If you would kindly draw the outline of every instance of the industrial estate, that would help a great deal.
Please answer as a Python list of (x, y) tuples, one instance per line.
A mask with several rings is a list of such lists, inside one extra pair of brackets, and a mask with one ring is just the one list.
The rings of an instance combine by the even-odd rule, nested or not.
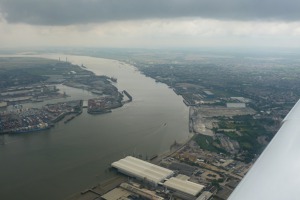
[[(65, 119), (63, 123), (67, 123), (83, 112), (83, 108), (87, 108), (88, 114), (98, 114), (109, 113), (112, 109), (120, 107), (125, 104), (132, 101), (132, 97), (127, 91), (119, 92), (112, 83), (118, 82), (115, 77), (97, 76), (86, 70), (84, 66), (73, 65), (68, 62), (51, 60), (36, 58), (0, 58), (1, 70), (0, 76), (2, 77), (0, 84), (0, 108), (2, 108), (2, 112), (0, 112), (0, 134), (15, 133), (20, 133), (38, 131), (51, 128), (59, 121)], [(98, 96), (92, 99), (88, 99), (86, 104), (82, 99), (67, 101), (68, 94), (59, 90), (57, 86), (62, 84), (70, 87), (84, 89)], [(42, 108), (34, 107), (34, 103), (40, 103), (46, 101), (54, 100), (55, 99), (63, 99), (62, 102), (45, 104)], [(31, 103), (32, 107), (23, 108), (23, 103)]]
[[(189, 181), (190, 177), (181, 173), (177, 170), (173, 170), (130, 156), (124, 158), (112, 163), (111, 167), (117, 170), (121, 174), (109, 182), (108, 184), (96, 186), (91, 189), (83, 191), (80, 195), (72, 198), (73, 199), (103, 199), (107, 200), (120, 199), (151, 199), (160, 200), (172, 198), (179, 199), (203, 200), (208, 199), (212, 196), (212, 193), (208, 191), (205, 185)], [(128, 180), (123, 175), (130, 177)], [(158, 159), (156, 157), (152, 159)]]

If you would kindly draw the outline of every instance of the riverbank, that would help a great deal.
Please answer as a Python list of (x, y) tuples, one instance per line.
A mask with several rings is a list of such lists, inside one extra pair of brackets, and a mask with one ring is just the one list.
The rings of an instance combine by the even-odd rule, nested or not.
[[(127, 181), (129, 177), (119, 173), (115, 173), (113, 177), (88, 188), (71, 196), (66, 198), (65, 200), (93, 200), (100, 197), (109, 191), (117, 187), (122, 183)], [(189, 138), (187, 140), (180, 144), (175, 141), (172, 145), (171, 145), (169, 150), (158, 155), (154, 155), (148, 160), (147, 161), (157, 165), (164, 159), (172, 156), (175, 154), (187, 145), (192, 139), (194, 135), (195, 134), (191, 134)], [(111, 170), (110, 166), (107, 170)]]
[[(73, 63), (85, 66), (97, 75), (105, 74), (109, 77), (115, 77), (119, 80), (115, 84), (121, 91), (126, 90), (134, 98), (132, 102), (105, 115), (89, 115), (84, 109), (83, 113), (67, 124), (60, 122), (53, 128), (37, 134), (33, 133), (26, 134), (4, 135), (5, 145), (0, 146), (0, 170), (7, 172), (1, 175), (0, 184), (0, 197), (6, 200), (25, 199), (37, 200), (41, 199), (48, 200), (61, 200), (77, 192), (82, 191), (90, 185), (95, 185), (113, 176), (107, 170), (111, 163), (127, 155), (132, 155), (135, 151), (136, 155), (155, 155), (167, 151), (174, 141), (184, 141), (188, 136), (188, 109), (182, 102), (182, 98), (173, 93), (168, 87), (142, 75), (132, 66), (122, 65), (117, 61), (81, 56), (68, 55), (68, 60)], [(98, 96), (84, 90), (76, 89), (61, 85), (60, 89), (72, 95), (77, 98), (67, 97), (65, 101), (79, 99), (87, 101)], [(50, 55), (55, 59), (62, 55)], [(45, 106), (40, 102), (40, 107)]]
[(16, 110), (6, 111), (0, 112), (0, 134), (17, 133), (26, 133), (40, 131), (48, 129), (53, 128), (55, 124), (63, 119), (67, 116), (73, 114), (78, 115), (82, 113), (82, 100), (77, 100), (79, 101), (74, 101), (62, 102), (54, 104), (48, 104), (41, 108), (21, 108)]

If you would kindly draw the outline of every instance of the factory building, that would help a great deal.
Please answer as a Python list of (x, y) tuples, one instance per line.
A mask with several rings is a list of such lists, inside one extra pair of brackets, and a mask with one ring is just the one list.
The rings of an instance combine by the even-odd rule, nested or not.
[(7, 105), (7, 102), (1, 102), (0, 100), (0, 108), (7, 107), (8, 103)]
[(227, 108), (246, 108), (246, 104), (244, 103), (226, 103)]
[(213, 194), (212, 193), (208, 191), (204, 191), (196, 200), (206, 200), (210, 199)]
[(118, 171), (127, 175), (135, 178), (141, 180), (146, 181), (155, 185), (174, 175), (174, 171), (158, 166), (142, 160), (135, 158), (131, 156), (128, 156), (124, 158), (111, 164), (114, 168), (118, 169)]
[(164, 181), (164, 186), (172, 190), (178, 191), (194, 196), (196, 196), (203, 190), (204, 186), (196, 183), (191, 182), (186, 180), (182, 180), (178, 178), (173, 177), (171, 178), (165, 182)]
[[(107, 200), (121, 200), (140, 199), (159, 200), (164, 200), (164, 198), (157, 195), (153, 192), (144, 188), (142, 189), (135, 186), (131, 185), (127, 183), (121, 183), (121, 185), (117, 188), (115, 188), (107, 193), (101, 196), (102, 199)], [(131, 198), (134, 197), (136, 198)]]
[(210, 99), (215, 97), (214, 93), (212, 93), (212, 92), (208, 90), (204, 90), (203, 93), (205, 94), (206, 98)]

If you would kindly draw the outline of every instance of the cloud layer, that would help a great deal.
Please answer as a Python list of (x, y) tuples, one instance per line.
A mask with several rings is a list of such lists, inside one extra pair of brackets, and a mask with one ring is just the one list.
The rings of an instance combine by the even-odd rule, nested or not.
[(108, 47), (140, 47), (145, 48), (178, 47), (249, 47), (298, 47), (300, 42), (300, 22), (262, 22), (228, 21), (188, 18), (190, 19), (175, 19), (126, 21), (110, 22), (102, 24), (68, 25), (70, 26), (35, 26), (24, 24), (16, 24), (0, 23), (0, 41), (1, 47), (40, 46), (85, 46)]
[(93, 23), (100, 23), (113, 21), (136, 20), (147, 19), (195, 17), (223, 20), (251, 21), (255, 20), (266, 21), (300, 21), (300, 1), (296, 0), (203, 0), (0, 0), (0, 12), (4, 19), (9, 23), (23, 23), (35, 25), (67, 25)]

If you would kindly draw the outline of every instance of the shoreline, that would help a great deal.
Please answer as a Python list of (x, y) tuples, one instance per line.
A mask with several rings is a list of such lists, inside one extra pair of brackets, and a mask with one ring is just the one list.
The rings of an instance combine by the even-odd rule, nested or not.
[[(106, 187), (106, 191), (102, 193), (101, 194), (102, 195), (109, 191), (113, 189), (128, 179), (128, 177), (124, 175), (116, 173), (114, 173), (111, 178), (103, 180), (96, 184), (89, 187), (88, 188), (73, 194), (68, 197), (64, 198), (64, 200), (80, 200), (84, 199), (83, 195), (87, 194), (89, 192), (94, 194), (95, 195), (99, 195), (95, 197), (100, 197), (100, 195), (100, 193), (94, 191), (103, 191), (103, 187)], [(176, 139), (173, 144), (170, 145), (169, 150), (164, 151), (151, 157), (153, 158), (145, 161), (155, 164), (157, 164), (162, 161), (162, 159), (166, 158), (173, 155), (174, 154), (179, 151), (183, 148), (194, 138), (195, 134), (195, 133), (189, 131), (189, 129), (185, 132), (188, 134), (187, 138), (182, 141), (183, 142), (177, 144)], [(129, 65), (131, 66), (138, 71), (141, 75), (145, 76), (137, 67), (130, 63), (125, 62), (121, 60), (113, 59), (123, 65)], [(131, 96), (127, 96), (127, 92), (128, 91), (124, 90), (126, 93), (124, 94), (129, 98), (129, 102), (133, 100)], [(182, 96), (177, 94), (173, 89), (169, 87), (174, 93), (175, 94), (179, 96), (183, 99), (183, 97)], [(156, 81), (153, 77), (147, 77), (152, 79)], [(190, 119), (188, 122), (188, 127), (190, 123)], [(186, 105), (189, 109), (191, 107), (187, 105)], [(112, 167), (110, 167), (105, 170), (108, 170)], [(189, 111), (188, 116), (189, 118), (190, 113)], [(87, 68), (85, 69), (89, 70), (91, 69)], [(167, 86), (169, 86), (167, 84), (163, 83)], [(172, 146), (175, 144), (176, 147)], [(184, 101), (181, 102), (184, 104)], [(100, 57), (96, 57), (94, 58), (98, 58)], [(114, 184), (110, 183), (113, 182)], [(113, 187), (110, 186), (113, 185)], [(103, 58), (106, 59), (108, 58)], [(119, 181), (122, 180), (121, 182)]]
[[(158, 91), (163, 93), (158, 93), (161, 94), (167, 94), (166, 97), (170, 97), (170, 99), (172, 99), (177, 98), (173, 101), (177, 102), (179, 102), (175, 104), (179, 111), (181, 111), (182, 99), (178, 99), (176, 95), (175, 94), (174, 96), (172, 91), (166, 91), (164, 85), (163, 87), (159, 84), (153, 84), (153, 81), (139, 73), (135, 74), (139, 74), (138, 76), (134, 74), (137, 71), (132, 70), (137, 68), (128, 66), (126, 66), (125, 65), (123, 70), (129, 74), (134, 76), (132, 77), (142, 78), (141, 80), (139, 79), (133, 79), (136, 80), (134, 85), (130, 84), (128, 84), (123, 80), (127, 80), (121, 77), (124, 77), (122, 76), (117, 78), (120, 78), (118, 82), (122, 88), (119, 89), (123, 90), (126, 89), (130, 94), (131, 95), (135, 97), (136, 95), (136, 102), (138, 102), (138, 104), (134, 104), (134, 106), (128, 106), (123, 109), (115, 114), (111, 115), (106, 115), (110, 118), (112, 118), (116, 115), (116, 117), (122, 116), (123, 117), (127, 117), (125, 121), (127, 123), (128, 121), (128, 124), (132, 124), (131, 118), (127, 116), (129, 115), (126, 113), (133, 114), (137, 113), (140, 114), (142, 109), (138, 109), (144, 105), (148, 105), (148, 103), (144, 103), (143, 98), (149, 97), (151, 95), (148, 91), (145, 95), (145, 91), (140, 92), (139, 88), (135, 87), (140, 83), (151, 84), (150, 86), (154, 88)], [(160, 141), (161, 147), (160, 149), (156, 149), (155, 144), (155, 140), (151, 140), (152, 143), (153, 141), (153, 145), (146, 140), (141, 141), (141, 142), (149, 144), (149, 150), (150, 154), (148, 153), (149, 157), (154, 154), (165, 155), (170, 155), (175, 149), (173, 147), (171, 152), (169, 149), (170, 145), (174, 142), (174, 140), (180, 141), (182, 144), (192, 137), (188, 134), (187, 127), (188, 122), (187, 121), (185, 116), (187, 116), (185, 106), (182, 106), (184, 110), (184, 115), (183, 115), (179, 114), (182, 112), (178, 112), (174, 113), (174, 110), (177, 111), (177, 109), (171, 109), (170, 113), (173, 114), (179, 113), (178, 118), (176, 117), (175, 119), (180, 119), (182, 120), (178, 123), (172, 124), (173, 125), (168, 128), (164, 128), (163, 124), (167, 122), (168, 124), (171, 120), (167, 119), (167, 120), (159, 118), (158, 119), (164, 123), (159, 123), (158, 120), (154, 120), (153, 126), (149, 126), (150, 128), (155, 127), (161, 127), (156, 131), (163, 132), (166, 136), (167, 137), (164, 141)], [(73, 191), (71, 187), (73, 186), (72, 182), (69, 181), (69, 190), (64, 192), (64, 191), (61, 192), (62, 194), (59, 199), (61, 199), (68, 198), (70, 194), (76, 194), (80, 193), (80, 191), (86, 188), (94, 188), (89, 186), (93, 185), (97, 185), (97, 183), (105, 184), (105, 180), (106, 181), (114, 174), (112, 173), (107, 174), (107, 170), (113, 160), (106, 159), (108, 160), (106, 166), (103, 166), (104, 161), (99, 160), (99, 155), (101, 156), (106, 154), (105, 151), (101, 154), (102, 153), (95, 153), (95, 149), (92, 149), (91, 155), (94, 156), (89, 158), (95, 162), (93, 166), (92, 163), (88, 163), (87, 166), (91, 167), (93, 171), (84, 171), (79, 175), (83, 175), (85, 174), (91, 178), (89, 178), (83, 179), (78, 181), (82, 183), (80, 183), (82, 187), (78, 187), (77, 184), (73, 184), (76, 186)], [(87, 124), (92, 126), (88, 126), (94, 129), (89, 131), (93, 132), (91, 136), (95, 138), (94, 143), (92, 142), (93, 145), (97, 143), (102, 145), (100, 146), (102, 147), (97, 147), (96, 150), (103, 150), (104, 147), (106, 147), (103, 143), (105, 142), (106, 138), (102, 138), (103, 141), (96, 142), (98, 141), (96, 139), (102, 140), (100, 139), (102, 134), (96, 133), (98, 129), (93, 127), (99, 127), (98, 124), (97, 120), (92, 120), (87, 123)], [(61, 135), (65, 136), (62, 139), (67, 139), (64, 141), (69, 141), (68, 137), (66, 136), (71, 137), (75, 135), (76, 137), (84, 134), (84, 135), (87, 140), (87, 141), (90, 140), (89, 137), (86, 137), (87, 135), (82, 132), (83, 133), (77, 133), (75, 129), (74, 131), (77, 135), (73, 134), (74, 133), (63, 133), (63, 130), (65, 130), (63, 123), (60, 128), (61, 130), (60, 135), (58, 134), (53, 134), (53, 140), (49, 141), (51, 142), (62, 138), (56, 137)], [(142, 134), (150, 137), (150, 139), (157, 138), (155, 134), (151, 133), (154, 131), (152, 129), (148, 130), (143, 129), (141, 124), (138, 130), (144, 130), (142, 131), (146, 133), (150, 132), (149, 133), (148, 135), (144, 134)], [(91, 68), (87, 69), (90, 70), (96, 73), (98, 72), (96, 66), (99, 62), (102, 65), (98, 60), (92, 60), (91, 63)], [(156, 100), (161, 100), (159, 96), (153, 97), (153, 102), (152, 104), (152, 99), (150, 99), (151, 101), (150, 105), (153, 106), (157, 106), (153, 104), (158, 101)], [(114, 160), (120, 157), (122, 157), (122, 153), (120, 150), (120, 153), (116, 152), (113, 152), (113, 156), (115, 156)], [(75, 141), (74, 142), (74, 147), (76, 147), (75, 145), (81, 145), (77, 147), (81, 147), (82, 147), (81, 140), (77, 141), (79, 142)], [(126, 149), (122, 151), (126, 151), (131, 152), (134, 150), (127, 150), (132, 146), (126, 145), (125, 144)], [(119, 64), (115, 64), (115, 60), (112, 65), (114, 68), (114, 65), (116, 69), (119, 68)], [(147, 113), (145, 113), (145, 118), (143, 114), (142, 116), (146, 119), (150, 119)], [(111, 135), (119, 135), (117, 134), (113, 134), (108, 132), (108, 138), (111, 138)], [(61, 177), (64, 179), (69, 179), (69, 177), (67, 176), (62, 175)], [(70, 128), (74, 125), (70, 123), (69, 125), (68, 123), (68, 128)], [(86, 159), (85, 158), (81, 159), (83, 160), (82, 164), (85, 164)], [(79, 170), (85, 170), (86, 168), (81, 167), (81, 164)], [(49, 176), (49, 180), (54, 181), (54, 178), (50, 177)], [(132, 130), (134, 131), (136, 129), (129, 128), (128, 131)], [(71, 158), (68, 164), (68, 165), (72, 164)], [(145, 147), (144, 151), (148, 151), (148, 148)], [(90, 66), (88, 61), (86, 62), (87, 66)], [(102, 126), (107, 125), (102, 123), (101, 123), (99, 122)], [(85, 120), (87, 120), (91, 117), (86, 117)], [(137, 122), (142, 122), (138, 118)], [(97, 157), (95, 158), (94, 154), (97, 154)], [(86, 111), (84, 111), (84, 115), (86, 115)], [(110, 126), (107, 130), (111, 130)], [(50, 148), (52, 143), (50, 143), (49, 146)], [(88, 147), (89, 143), (85, 147), (89, 148)], [(41, 138), (46, 138), (43, 136), (41, 136)], [(126, 99), (124, 100), (127, 100), (126, 96), (124, 95)], [(184, 120), (182, 117), (180, 116), (184, 116)], [(112, 130), (116, 130), (113, 127)], [(99, 172), (99, 166), (101, 167)], [(167, 115), (169, 112), (169, 110), (165, 110), (168, 111)], [(64, 119), (71, 118), (69, 117), (68, 117)], [(108, 63), (104, 63), (106, 64), (102, 66), (104, 66)], [(125, 70), (128, 68), (130, 70)], [(58, 195), (60, 194), (56, 195), (54, 196), (60, 196)], [(50, 199), (51, 197), (53, 195), (50, 195)], [(76, 59), (80, 59), (82, 58), (78, 58)], [(163, 106), (159, 106), (159, 108), (161, 107)], [(123, 135), (121, 135), (122, 137), (123, 139)], [(176, 147), (176, 150), (178, 146), (176, 146)], [(58, 193), (61, 191), (57, 191)], [(85, 145), (86, 143), (82, 144)], [(105, 148), (108, 149), (109, 151), (109, 148)], [(100, 68), (99, 71), (101, 71)], [(68, 182), (68, 180), (65, 181)], [(168, 94), (171, 93), (173, 94)], [(77, 119), (76, 122), (78, 121)], [(179, 124), (180, 126), (177, 125)], [(72, 130), (74, 129), (69, 129)], [(136, 143), (139, 144), (141, 143)], [(68, 155), (67, 153), (66, 156)], [(52, 159), (55, 160), (57, 159)], [(97, 170), (96, 172), (94, 171)], [(9, 181), (12, 182), (14, 181)]]
[[(98, 198), (106, 193), (120, 185), (121, 183), (126, 181), (127, 179), (128, 181), (128, 176), (118, 173), (114, 173), (111, 178), (106, 179), (100, 182), (95, 185), (88, 187), (88, 188), (81, 191), (73, 194), (63, 199), (66, 200), (81, 200), (85, 199), (83, 195), (87, 195), (88, 192), (89, 194), (90, 195), (94, 194), (96, 199), (97, 198)], [(162, 159), (166, 158), (181, 150), (183, 148), (192, 140), (195, 134), (193, 133), (189, 133), (189, 137), (181, 143), (176, 143), (178, 146), (173, 149), (172, 148), (173, 144), (171, 145), (169, 150), (161, 153), (157, 155), (154, 155), (154, 158), (146, 161), (150, 163), (157, 164), (162, 161)], [(111, 167), (110, 166), (107, 170), (111, 169)]]

